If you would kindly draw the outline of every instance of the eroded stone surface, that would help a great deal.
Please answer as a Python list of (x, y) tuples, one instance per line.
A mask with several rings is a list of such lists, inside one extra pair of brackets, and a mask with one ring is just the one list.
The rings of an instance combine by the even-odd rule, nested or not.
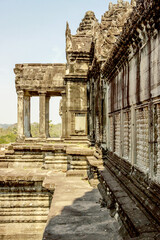
[(97, 189), (93, 189), (88, 183), (88, 182), (76, 177), (72, 178), (68, 177), (66, 178), (61, 173), (56, 176), (51, 177), (55, 183), (55, 190), (47, 224), (46, 228), (44, 233), (43, 240), (56, 239), (70, 240), (83, 239), (87, 240), (91, 239), (95, 240), (100, 239), (112, 239), (117, 240), (123, 239), (119, 232), (120, 225), (117, 220), (116, 220), (109, 215), (109, 211), (105, 208), (101, 208), (99, 201), (100, 195)]
[(52, 182), (47, 183), (47, 178), (42, 187), (42, 184), (45, 178), (51, 174), (51, 172), (42, 171), (38, 170), (30, 170), (30, 171), (22, 169), (0, 169), (0, 227), (0, 238), (5, 240), (10, 239), (27, 240), (32, 239), (41, 240), (46, 223), (50, 205), (52, 198), (53, 192), (55, 187)]

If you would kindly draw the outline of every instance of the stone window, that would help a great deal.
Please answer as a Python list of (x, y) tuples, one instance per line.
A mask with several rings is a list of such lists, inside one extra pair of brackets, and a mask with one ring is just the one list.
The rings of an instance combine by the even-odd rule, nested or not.
[(75, 132), (77, 133), (81, 133), (85, 134), (86, 130), (86, 114), (82, 113), (76, 113), (75, 116)]

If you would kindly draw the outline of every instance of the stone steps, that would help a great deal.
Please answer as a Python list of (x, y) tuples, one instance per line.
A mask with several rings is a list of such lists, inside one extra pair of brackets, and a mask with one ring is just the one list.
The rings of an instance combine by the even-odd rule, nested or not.
[(26, 155), (22, 154), (24, 155), (20, 154), (22, 155), (12, 155), (0, 156), (0, 160), (5, 158), (6, 159), (43, 159), (43, 155), (39, 155), (25, 154)]
[(42, 159), (44, 158), (42, 152), (41, 154), (37, 154), (37, 152), (29, 152), (29, 154), (21, 151), (17, 155), (15, 150), (15, 152), (11, 154), (10, 149), (7, 154), (4, 155), (6, 156), (0, 156), (0, 167), (3, 168), (41, 168), (43, 165), (44, 160)]
[(84, 161), (85, 160), (81, 160), (77, 161), (77, 159), (75, 160), (70, 161), (70, 170), (87, 170), (88, 169), (88, 165), (86, 160)]
[(47, 220), (47, 216), (38, 215), (40, 216), (34, 215), (36, 216), (32, 215), (24, 216), (25, 215), (20, 215), (18, 216), (0, 216), (0, 223), (22, 223), (22, 222), (26, 223), (30, 223), (39, 222), (39, 223), (44, 222), (44, 224)]
[(65, 154), (61, 153), (56, 153), (53, 155), (49, 155), (45, 156), (45, 160), (44, 158), (45, 163), (44, 165), (45, 169), (55, 169), (62, 170), (66, 171), (67, 169), (67, 163), (68, 165), (67, 156)]
[(43, 162), (43, 159), (42, 158), (38, 159), (30, 158), (13, 158), (9, 159), (11, 158), (8, 158), (4, 159), (0, 159), (0, 162), (36, 162), (34, 161), (39, 162)]
[[(16, 196), (17, 195), (13, 196), (12, 193), (9, 197), (9, 199), (7, 194), (2, 194), (4, 195), (0, 195), (0, 201), (1, 203), (6, 201), (12, 202), (13, 201), (18, 201), (20, 198), (20, 200), (35, 201), (47, 201), (48, 199), (48, 197), (44, 195), (43, 197), (38, 196), (38, 193), (37, 196), (33, 196), (31, 195), (25, 196), (25, 194), (20, 194)], [(1, 207), (1, 204), (0, 205)]]
[[(120, 161), (118, 156), (112, 156), (112, 155), (108, 153), (108, 158), (104, 162), (106, 168), (110, 169), (117, 177), (117, 178), (123, 186), (133, 200), (137, 201), (137, 205), (148, 215), (148, 218), (150, 216), (152, 220), (153, 221), (159, 225), (159, 231), (160, 229), (160, 186), (155, 184), (154, 188), (150, 187), (152, 183), (147, 181), (147, 180), (144, 174), (140, 172), (136, 169), (131, 171), (131, 168), (129, 163), (127, 164), (122, 158)], [(154, 192), (153, 189), (157, 189)], [(113, 160), (114, 157), (114, 162)], [(119, 165), (118, 163), (119, 160)]]
[(10, 209), (12, 208), (1, 208), (0, 212), (0, 216), (4, 216), (17, 215), (26, 215), (26, 216), (30, 214), (43, 215), (48, 215), (48, 210), (49, 212), (48, 208), (46, 208), (36, 207), (36, 209), (32, 208), (23, 208), (23, 212), (22, 209), (18, 208), (14, 207), (16, 208)]
[(26, 223), (5, 223), (1, 223), (0, 226), (0, 239), (7, 240), (30, 240), (35, 239), (33, 240), (38, 240), (42, 239), (43, 235), (43, 231), (45, 227), (46, 224), (44, 223), (30, 223), (32, 224)]
[(79, 147), (69, 147), (66, 150), (67, 155), (68, 153), (68, 161), (67, 176), (78, 176), (87, 177), (87, 173), (89, 166), (88, 168), (87, 156), (92, 156), (94, 151), (92, 149)]
[(32, 156), (36, 155), (40, 155), (41, 157), (42, 153), (40, 150), (40, 152), (36, 151), (37, 152), (31, 151), (14, 151), (14, 155), (32, 155)]
[(26, 168), (31, 168), (29, 169), (36, 168), (41, 168), (43, 165), (43, 161), (35, 161), (37, 162), (33, 161), (26, 161), (22, 160), (24, 161), (9, 161), (8, 164), (8, 168), (23, 168), (21, 169)]
[(37, 206), (42, 208), (44, 207), (46, 207), (44, 208), (49, 207), (49, 202), (38, 200), (39, 201), (30, 202), (29, 198), (28, 200), (21, 198), (22, 199), (18, 202), (19, 201), (11, 201), (9, 198), (7, 202), (7, 199), (6, 202), (1, 202), (0, 205), (1, 208), (26, 208), (26, 207), (29, 208), (29, 207), (33, 208), (37, 207)]
[(0, 212), (0, 218), (2, 217), (6, 217), (10, 216), (8, 217), (13, 216), (11, 217), (18, 216), (35, 216), (33, 217), (40, 216), (47, 216), (49, 211), (45, 210), (47, 211), (30, 211), (26, 212), (22, 211), (24, 212), (20, 211), (16, 212), (16, 211), (5, 212), (4, 210), (4, 212)]
[(128, 194), (124, 190), (107, 169), (103, 169), (105, 170), (99, 171), (99, 175), (100, 185), (98, 186), (99, 190), (105, 201), (108, 207), (112, 209), (116, 206), (116, 213), (120, 216), (122, 221), (129, 233), (131, 237), (137, 237), (144, 233), (155, 233), (155, 235), (159, 232), (156, 225), (153, 224), (146, 216), (141, 209), (137, 206), (136, 202), (132, 200)]
[(87, 178), (87, 172), (85, 168), (85, 170), (81, 169), (82, 170), (76, 169), (71, 169), (67, 171), (66, 174), (67, 177), (80, 177)]
[[(89, 165), (89, 183), (92, 180), (96, 180), (97, 175), (99, 182), (98, 187), (103, 199), (106, 203), (107, 207), (111, 209), (114, 216), (120, 216), (121, 220), (132, 238), (137, 239), (150, 239), (149, 236), (155, 237), (160, 231), (160, 227), (159, 214), (160, 214), (159, 205), (160, 201), (159, 200), (160, 193), (158, 189), (153, 193), (151, 193), (149, 185), (147, 185), (146, 179), (143, 179), (143, 174), (138, 174), (138, 172), (133, 173), (133, 168), (130, 163), (120, 158), (115, 154), (111, 153), (110, 155), (108, 150), (107, 155), (104, 155), (103, 161), (98, 159), (99, 154), (92, 156), (87, 156), (87, 160)], [(152, 217), (154, 212), (156, 216)]]

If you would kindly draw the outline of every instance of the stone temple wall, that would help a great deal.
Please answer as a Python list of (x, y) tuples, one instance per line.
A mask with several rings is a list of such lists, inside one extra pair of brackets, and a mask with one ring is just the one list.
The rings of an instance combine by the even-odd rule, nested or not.
[[(93, 142), (98, 146), (102, 146), (114, 153), (121, 158), (126, 159), (130, 164), (148, 175), (153, 179), (160, 182), (159, 173), (159, 129), (159, 114), (160, 92), (160, 45), (159, 16), (159, 1), (146, 0), (137, 2), (137, 7), (133, 7), (133, 11), (124, 26), (121, 34), (104, 60), (97, 63), (94, 56), (91, 70), (89, 71), (90, 89), (93, 89), (93, 78), (94, 80), (94, 95), (91, 90), (90, 101), (91, 116), (94, 111), (96, 112), (89, 127), (92, 130), (93, 124), (97, 117), (99, 124), (95, 126), (102, 131), (97, 132), (100, 136), (97, 141), (97, 136), (91, 136), (94, 138)], [(101, 107), (103, 102), (103, 106), (98, 111), (92, 109), (96, 107), (93, 103), (95, 97), (98, 97)], [(106, 128), (106, 137), (103, 136), (104, 132), (102, 128)], [(97, 88), (97, 82), (99, 82), (99, 88)], [(104, 115), (106, 119), (104, 125)], [(95, 135), (97, 131), (95, 129)], [(102, 123), (103, 127), (100, 126)]]

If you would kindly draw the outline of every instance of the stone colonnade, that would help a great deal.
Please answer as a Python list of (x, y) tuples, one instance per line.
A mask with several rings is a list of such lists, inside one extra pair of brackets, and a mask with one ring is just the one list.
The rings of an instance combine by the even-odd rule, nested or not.
[[(30, 102), (32, 95), (28, 93), (26, 93), (22, 90), (18, 91), (17, 90), (18, 101), (17, 105), (18, 111), (18, 139), (21, 140), (25, 140), (23, 139), (28, 138), (32, 137), (31, 134), (30, 114)], [(48, 138), (49, 136), (49, 106), (50, 96), (48, 96), (46, 92), (40, 92), (39, 95), (39, 137), (42, 138)]]

